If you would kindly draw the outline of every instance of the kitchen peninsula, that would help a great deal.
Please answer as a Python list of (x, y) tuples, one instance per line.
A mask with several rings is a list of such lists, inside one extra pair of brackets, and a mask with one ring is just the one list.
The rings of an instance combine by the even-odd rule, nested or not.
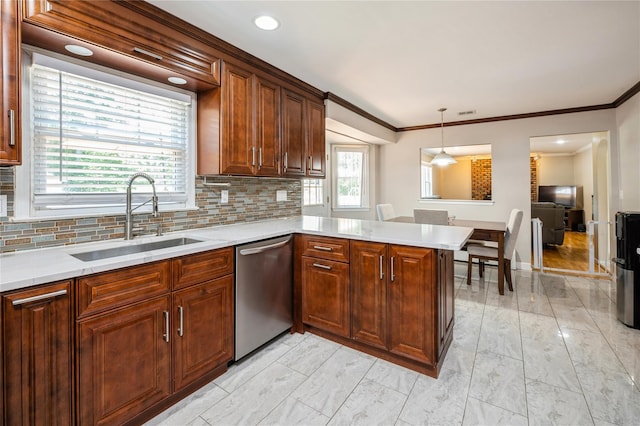
[[(304, 332), (308, 330), (354, 348), (436, 377), (452, 338), (454, 319), (453, 251), (460, 249), (473, 232), (473, 228), (303, 216), (198, 229), (157, 237), (140, 237), (129, 241), (117, 240), (11, 253), (0, 256), (0, 289), (2, 296), (5, 361), (5, 414), (27, 404), (39, 408), (43, 402), (31, 399), (35, 395), (22, 392), (11, 372), (20, 370), (19, 362), (28, 359), (42, 359), (46, 365), (55, 365), (56, 377), (32, 385), (43, 389), (48, 385), (58, 393), (42, 410), (48, 415), (90, 422), (138, 423), (161, 411), (223, 373), (233, 357), (233, 246), (294, 233), (293, 331)], [(194, 243), (86, 261), (72, 255), (178, 239), (198, 240)], [(133, 358), (141, 360), (147, 355), (151, 357), (131, 378), (147, 382), (130, 384), (120, 380), (117, 394), (111, 390), (109, 377), (122, 377), (117, 368), (134, 368)], [(55, 323), (39, 329), (24, 326), (25, 317), (39, 318), (36, 310)], [(203, 322), (188, 322), (190, 305), (197, 309), (199, 301), (204, 301)], [(56, 348), (21, 345), (27, 338), (48, 343)], [(130, 346), (149, 352), (129, 354)], [(105, 355), (111, 356), (108, 363), (100, 363)], [(194, 355), (202, 355), (203, 360), (194, 361)], [(188, 339), (191, 333), (201, 339)], [(15, 315), (18, 308), (27, 312)]]

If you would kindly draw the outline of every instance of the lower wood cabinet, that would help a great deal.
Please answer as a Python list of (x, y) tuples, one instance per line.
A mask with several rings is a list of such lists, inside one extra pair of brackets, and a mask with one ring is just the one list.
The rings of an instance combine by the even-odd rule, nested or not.
[[(299, 281), (301, 308), (299, 324), (294, 324), (294, 330), (303, 331), (307, 328), (345, 344), (428, 374), (436, 376), (444, 353), (450, 343), (453, 324), (453, 252), (447, 251), (380, 243), (351, 240), (349, 247), (345, 250), (340, 239), (325, 241), (319, 251), (315, 249), (318, 245), (307, 236), (300, 236), (296, 246), (301, 265), (295, 281)], [(325, 257), (336, 256), (336, 252), (344, 252), (350, 262), (338, 262), (304, 255), (312, 252), (319, 257), (323, 251), (326, 247)]]
[(233, 357), (234, 285), (233, 266), (233, 247), (183, 257), (90, 276), (77, 279), (80, 289), (92, 289), (88, 293), (102, 296), (98, 298), (78, 298), (81, 302), (85, 300), (100, 300), (99, 309), (89, 309), (98, 303), (79, 303), (77, 325), (78, 423), (83, 424), (107, 424), (140, 423), (203, 384), (203, 379), (209, 380), (225, 371), (228, 363)]
[(352, 241), (350, 251), (351, 258), (350, 262), (351, 288), (351, 312), (352, 338), (358, 341), (384, 349), (388, 349), (387, 294), (387, 265), (388, 259), (387, 250), (387, 244), (356, 241)]
[(435, 250), (411, 247), (391, 245), (389, 249), (389, 260), (390, 264), (388, 288), (389, 338), (389, 351), (430, 365), (436, 365), (435, 350), (438, 330), (436, 316), (436, 257)]
[(301, 261), (302, 281), (302, 302), (303, 322), (323, 330), (342, 336), (349, 337), (350, 333), (349, 288), (349, 265), (345, 263), (310, 257), (302, 257)]
[(80, 321), (78, 327), (78, 419), (80, 424), (121, 424), (169, 396), (171, 391), (170, 360), (171, 348), (169, 322), (169, 296), (164, 296)]
[(3, 425), (74, 425), (73, 378), (72, 287), (73, 279), (37, 287), (7, 293), (2, 296), (2, 333), (4, 361), (3, 393), (5, 398), (4, 417)]
[(434, 366), (435, 360), (434, 350), (436, 341), (434, 335), (435, 330), (434, 309), (435, 299), (434, 295), (435, 271), (433, 263), (435, 259), (434, 250), (429, 249), (356, 241), (352, 241), (350, 251), (352, 308), (351, 312), (352, 330), (352, 338), (395, 354), (429, 364)]
[(234, 318), (234, 282), (233, 275), (224, 277), (173, 293), (173, 303), (174, 357), (174, 391), (179, 390), (233, 358), (234, 342), (233, 338), (234, 334), (233, 322)]

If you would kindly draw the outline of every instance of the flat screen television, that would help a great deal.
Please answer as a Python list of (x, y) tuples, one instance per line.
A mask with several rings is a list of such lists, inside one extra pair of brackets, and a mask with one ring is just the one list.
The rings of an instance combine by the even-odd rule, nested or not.
[(538, 187), (538, 202), (552, 202), (556, 204), (561, 205), (567, 208), (573, 208), (582, 209), (582, 187), (573, 185), (547, 185)]

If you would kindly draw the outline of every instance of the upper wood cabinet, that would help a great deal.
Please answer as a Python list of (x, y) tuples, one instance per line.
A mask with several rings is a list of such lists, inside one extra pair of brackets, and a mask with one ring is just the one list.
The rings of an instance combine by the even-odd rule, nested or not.
[(325, 119), (324, 106), (321, 102), (310, 99), (296, 92), (284, 89), (283, 94), (282, 108), (283, 138), (282, 144), (283, 160), (283, 174), (288, 177), (325, 177), (326, 162), (325, 157)]
[(24, 13), (22, 26), (23, 40), (30, 44), (69, 55), (64, 46), (68, 44), (79, 44), (89, 48), (94, 52), (93, 56), (82, 59), (169, 84), (167, 77), (179, 76), (188, 81), (181, 86), (191, 90), (203, 90), (220, 85), (220, 66), (219, 55), (203, 41), (180, 30), (180, 22), (175, 19), (171, 22), (148, 12), (147, 8), (137, 2), (105, 1), (23, 0)]
[(270, 176), (280, 176), (280, 89), (279, 85), (240, 67), (225, 62), (223, 69), (222, 98), (222, 126), (220, 152), (220, 174)]
[(5, 294), (2, 298), (3, 317), (1, 322), (2, 328), (4, 366), (0, 366), (5, 375), (0, 384), (4, 391), (6, 408), (3, 424), (10, 425), (44, 424), (53, 425), (74, 425), (73, 394), (73, 353), (72, 286), (72, 279), (39, 287), (20, 290)]
[(306, 146), (308, 161), (306, 176), (313, 177), (324, 178), (326, 173), (325, 148), (325, 113), (324, 104), (312, 101), (307, 99), (306, 103), (307, 109), (307, 142)]
[(19, 29), (19, 3), (14, 0), (0, 0), (1, 25), (0, 29), (2, 38), (0, 50), (0, 57), (2, 73), (2, 80), (0, 84), (2, 109), (0, 119), (2, 127), (2, 134), (0, 144), (0, 166), (21, 164), (21, 138), (20, 89), (21, 85), (20, 76), (20, 48), (21, 40)]

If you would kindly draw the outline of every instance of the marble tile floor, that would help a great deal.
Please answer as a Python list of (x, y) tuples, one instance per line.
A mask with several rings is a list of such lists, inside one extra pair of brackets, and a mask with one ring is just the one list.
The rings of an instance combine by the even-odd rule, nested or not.
[(478, 280), (477, 269), (471, 286), (466, 285), (466, 263), (456, 263), (456, 322), (453, 341), (437, 380), (356, 351), (309, 333), (282, 336), (250, 357), (230, 367), (225, 374), (147, 423), (153, 425), (461, 425), (640, 425), (640, 330), (626, 328), (615, 317), (616, 289), (611, 281), (519, 271), (515, 273), (514, 291), (498, 296), (496, 268), (487, 267), (485, 277)]

